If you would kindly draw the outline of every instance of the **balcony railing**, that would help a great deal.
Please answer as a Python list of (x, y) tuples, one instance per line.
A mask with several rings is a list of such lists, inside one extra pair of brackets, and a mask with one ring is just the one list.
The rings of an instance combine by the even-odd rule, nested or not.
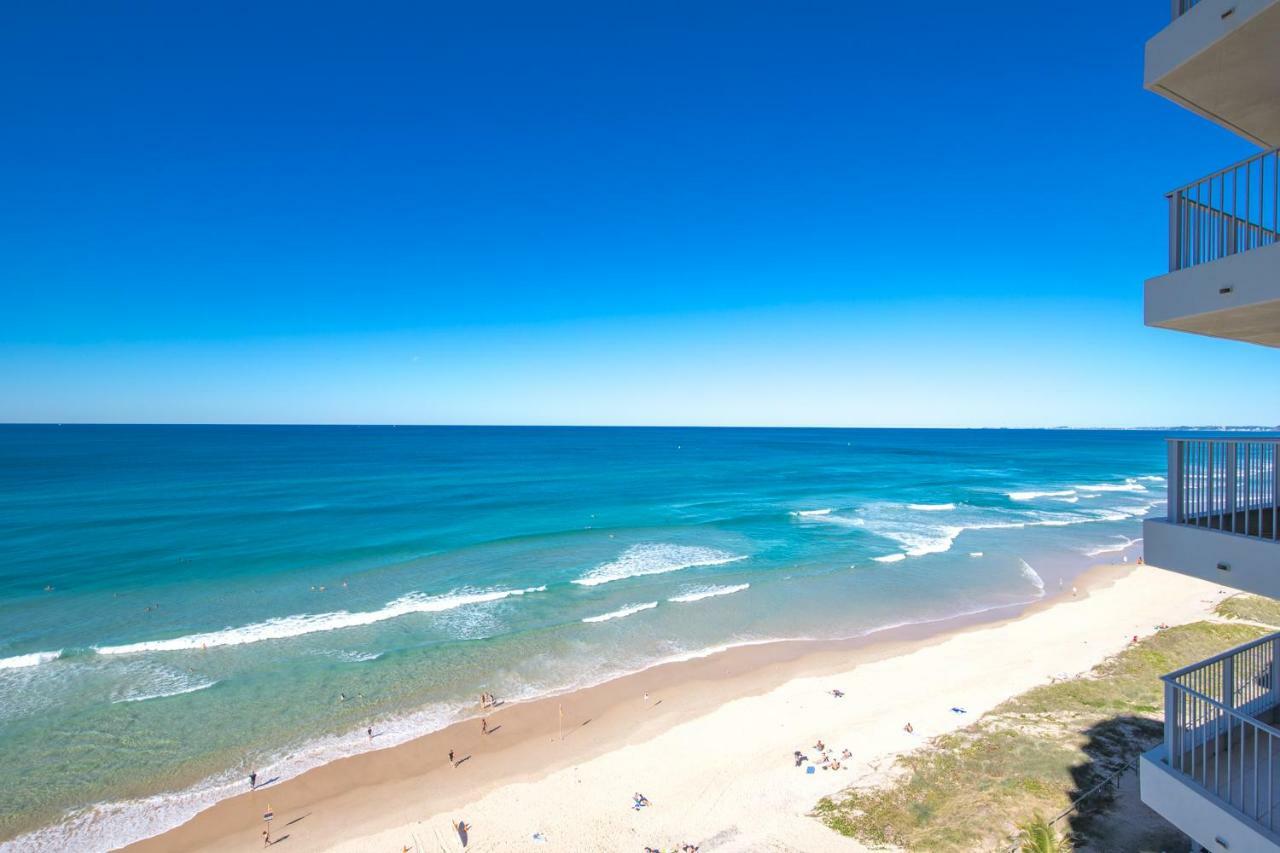
[(1167, 518), (1171, 523), (1203, 527), (1273, 541), (1280, 540), (1277, 522), (1280, 504), (1280, 439), (1168, 439), (1169, 464)]
[(1280, 148), (1256, 155), (1167, 194), (1169, 210), (1169, 268), (1171, 272), (1247, 251), (1277, 242), (1280, 225)]
[(1280, 787), (1280, 730), (1269, 723), (1280, 700), (1280, 686), (1276, 671), (1280, 634), (1273, 634), (1162, 677), (1165, 685), (1165, 752), (1168, 765), (1210, 796), (1270, 831), (1274, 831)]
[(1176, 19), (1196, 5), (1201, 0), (1172, 0), (1172, 19)]

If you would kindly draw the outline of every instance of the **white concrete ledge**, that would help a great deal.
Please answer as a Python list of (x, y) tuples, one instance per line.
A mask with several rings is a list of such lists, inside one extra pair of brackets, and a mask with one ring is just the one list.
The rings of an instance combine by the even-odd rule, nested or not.
[(1144, 81), (1146, 88), (1175, 102), (1265, 148), (1280, 144), (1280, 118), (1274, 108), (1279, 87), (1280, 51), (1276, 48), (1275, 34), (1280, 25), (1280, 0), (1203, 0), (1178, 17), (1145, 44)]
[(1149, 565), (1195, 577), (1236, 589), (1280, 599), (1280, 543), (1212, 529), (1172, 524), (1164, 520), (1144, 520), (1143, 525), (1143, 544), (1144, 558)]
[(1280, 346), (1280, 242), (1194, 266), (1147, 280), (1144, 289), (1144, 312), (1146, 325), (1272, 346)]
[(1144, 754), (1140, 760), (1140, 788), (1142, 801), (1168, 821), (1207, 850), (1217, 853), (1277, 853), (1280, 849), (1280, 837), (1244, 817), (1191, 782), (1182, 774), (1175, 772), (1165, 762), (1163, 745)]

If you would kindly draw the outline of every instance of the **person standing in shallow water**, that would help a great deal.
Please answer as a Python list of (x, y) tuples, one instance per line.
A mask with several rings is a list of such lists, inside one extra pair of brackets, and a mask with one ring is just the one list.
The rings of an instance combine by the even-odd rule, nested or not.
[(256, 771), (252, 771), (249, 775), (249, 783), (252, 790), (256, 789), (256, 783), (257, 775)]

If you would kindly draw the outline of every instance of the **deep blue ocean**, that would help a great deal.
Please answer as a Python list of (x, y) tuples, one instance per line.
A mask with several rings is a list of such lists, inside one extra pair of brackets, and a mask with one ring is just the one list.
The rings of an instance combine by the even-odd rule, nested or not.
[(881, 629), (1035, 601), (1093, 563), (1137, 556), (1141, 517), (1163, 511), (1165, 434), (1139, 431), (119, 426), (0, 426), (0, 840), (0, 849), (99, 849), (161, 831), (242, 786), (247, 771), (282, 777), (369, 746), (364, 726), (377, 725), (383, 747), (469, 716), (482, 689), (514, 701), (592, 683), (623, 673), (736, 645), (779, 639), (856, 637)]

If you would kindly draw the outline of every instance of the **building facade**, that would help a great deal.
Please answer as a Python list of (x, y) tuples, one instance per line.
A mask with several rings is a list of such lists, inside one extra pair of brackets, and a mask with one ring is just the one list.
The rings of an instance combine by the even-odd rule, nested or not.
[[(1146, 44), (1144, 86), (1257, 145), (1260, 152), (1168, 193), (1169, 244), (1168, 272), (1145, 282), (1144, 307), (1146, 325), (1280, 348), (1280, 0), (1173, 0), (1171, 22)], [(1165, 736), (1162, 744), (1141, 757), (1142, 800), (1193, 839), (1193, 850), (1280, 852), (1280, 637), (1275, 634), (1164, 676)], [(1259, 438), (1174, 438), (1168, 441), (1168, 506), (1166, 518), (1144, 521), (1144, 548), (1148, 564), (1280, 599), (1280, 440)], [(1280, 361), (1273, 377), (1258, 377), (1257, 393), (1280, 398)]]

